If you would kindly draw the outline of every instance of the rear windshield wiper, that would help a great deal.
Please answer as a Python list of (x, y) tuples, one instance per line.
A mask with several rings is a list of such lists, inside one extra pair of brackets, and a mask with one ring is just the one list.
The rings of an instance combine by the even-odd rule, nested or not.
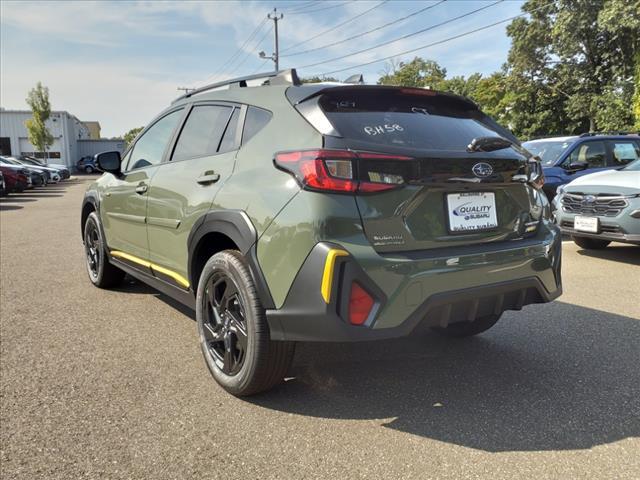
[(467, 152), (488, 152), (508, 148), (514, 146), (513, 142), (502, 137), (496, 136), (488, 136), (484, 137), (475, 137), (467, 147)]

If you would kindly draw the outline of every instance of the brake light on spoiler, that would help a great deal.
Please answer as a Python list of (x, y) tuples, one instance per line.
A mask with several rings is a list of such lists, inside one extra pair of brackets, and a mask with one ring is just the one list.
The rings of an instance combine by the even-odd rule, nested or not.
[[(347, 150), (313, 149), (297, 151), (279, 152), (275, 155), (274, 162), (276, 167), (293, 175), (305, 189), (341, 193), (370, 193), (386, 191), (396, 188), (404, 184), (404, 177), (395, 173), (393, 168), (389, 169), (384, 168), (389, 162), (413, 160), (412, 157), (366, 152), (358, 152)], [(367, 165), (380, 165), (377, 169), (363, 168), (365, 161)]]

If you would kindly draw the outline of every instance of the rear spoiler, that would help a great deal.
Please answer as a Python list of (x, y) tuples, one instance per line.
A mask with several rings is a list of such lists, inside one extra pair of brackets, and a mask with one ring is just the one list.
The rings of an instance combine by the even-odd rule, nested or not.
[(449, 92), (413, 87), (408, 87), (381, 85), (329, 85), (328, 84), (307, 84), (286, 89), (286, 94), (287, 98), (294, 106), (313, 98), (329, 92), (341, 92), (354, 91), (358, 92), (367, 91), (373, 91), (381, 93), (388, 92), (395, 92), (399, 90), (409, 95), (414, 94), (418, 96), (443, 96), (459, 102), (470, 109), (475, 109), (479, 110), (479, 106), (469, 98)]

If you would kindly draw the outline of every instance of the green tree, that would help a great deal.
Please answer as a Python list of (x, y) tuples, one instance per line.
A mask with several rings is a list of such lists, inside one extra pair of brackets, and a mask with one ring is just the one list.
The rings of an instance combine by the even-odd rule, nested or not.
[(630, 128), (632, 120), (633, 68), (640, 35), (640, 0), (557, 0), (549, 5), (543, 0), (528, 0), (523, 6), (524, 11), (530, 13), (529, 18), (518, 18), (509, 25), (507, 32), (512, 41), (507, 67), (510, 78), (510, 89), (513, 93), (513, 121), (516, 132), (522, 135), (548, 134), (563, 131), (567, 133), (603, 129), (621, 130)]
[(392, 63), (387, 66), (388, 71), (378, 79), (378, 84), (383, 85), (398, 85), (414, 87), (428, 87), (434, 89), (439, 89), (446, 76), (446, 69), (442, 67), (436, 62), (432, 60), (426, 60), (416, 56), (413, 60), (407, 63), (403, 62), (399, 62), (398, 64)]
[(306, 78), (302, 78), (301, 81), (303, 83), (311, 83), (330, 82), (341, 82), (338, 79), (330, 76), (326, 77), (314, 76)]
[(29, 140), (43, 155), (47, 159), (47, 150), (53, 143), (53, 137), (46, 126), (46, 122), (49, 118), (51, 113), (51, 108), (49, 98), (49, 89), (38, 82), (35, 88), (31, 89), (28, 94), (26, 101), (32, 111), (33, 118), (26, 121), (25, 123), (28, 133)]
[(125, 148), (133, 142), (136, 137), (144, 128), (145, 127), (137, 127), (131, 129), (123, 135), (123, 139), (125, 143)]
[(634, 105), (633, 109), (635, 118), (635, 123), (634, 128), (640, 132), (640, 51), (636, 55), (635, 83)]
[(482, 79), (482, 75), (479, 73), (473, 73), (467, 77), (461, 76), (455, 76), (442, 81), (438, 85), (438, 90), (447, 91), (473, 99), (475, 96), (480, 83)]

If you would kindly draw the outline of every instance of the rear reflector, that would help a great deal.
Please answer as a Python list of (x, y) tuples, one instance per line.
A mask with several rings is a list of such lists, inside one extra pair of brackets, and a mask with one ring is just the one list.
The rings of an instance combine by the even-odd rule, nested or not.
[(312, 190), (345, 193), (374, 193), (393, 189), (405, 183), (402, 176), (396, 174), (397, 167), (392, 166), (397, 161), (413, 160), (409, 157), (365, 152), (356, 152), (348, 150), (336, 150), (320, 149), (276, 153), (274, 161), (276, 167), (293, 175), (299, 181), (303, 188)]
[(352, 325), (363, 325), (369, 316), (375, 302), (373, 298), (356, 282), (352, 282), (349, 304), (349, 320)]

